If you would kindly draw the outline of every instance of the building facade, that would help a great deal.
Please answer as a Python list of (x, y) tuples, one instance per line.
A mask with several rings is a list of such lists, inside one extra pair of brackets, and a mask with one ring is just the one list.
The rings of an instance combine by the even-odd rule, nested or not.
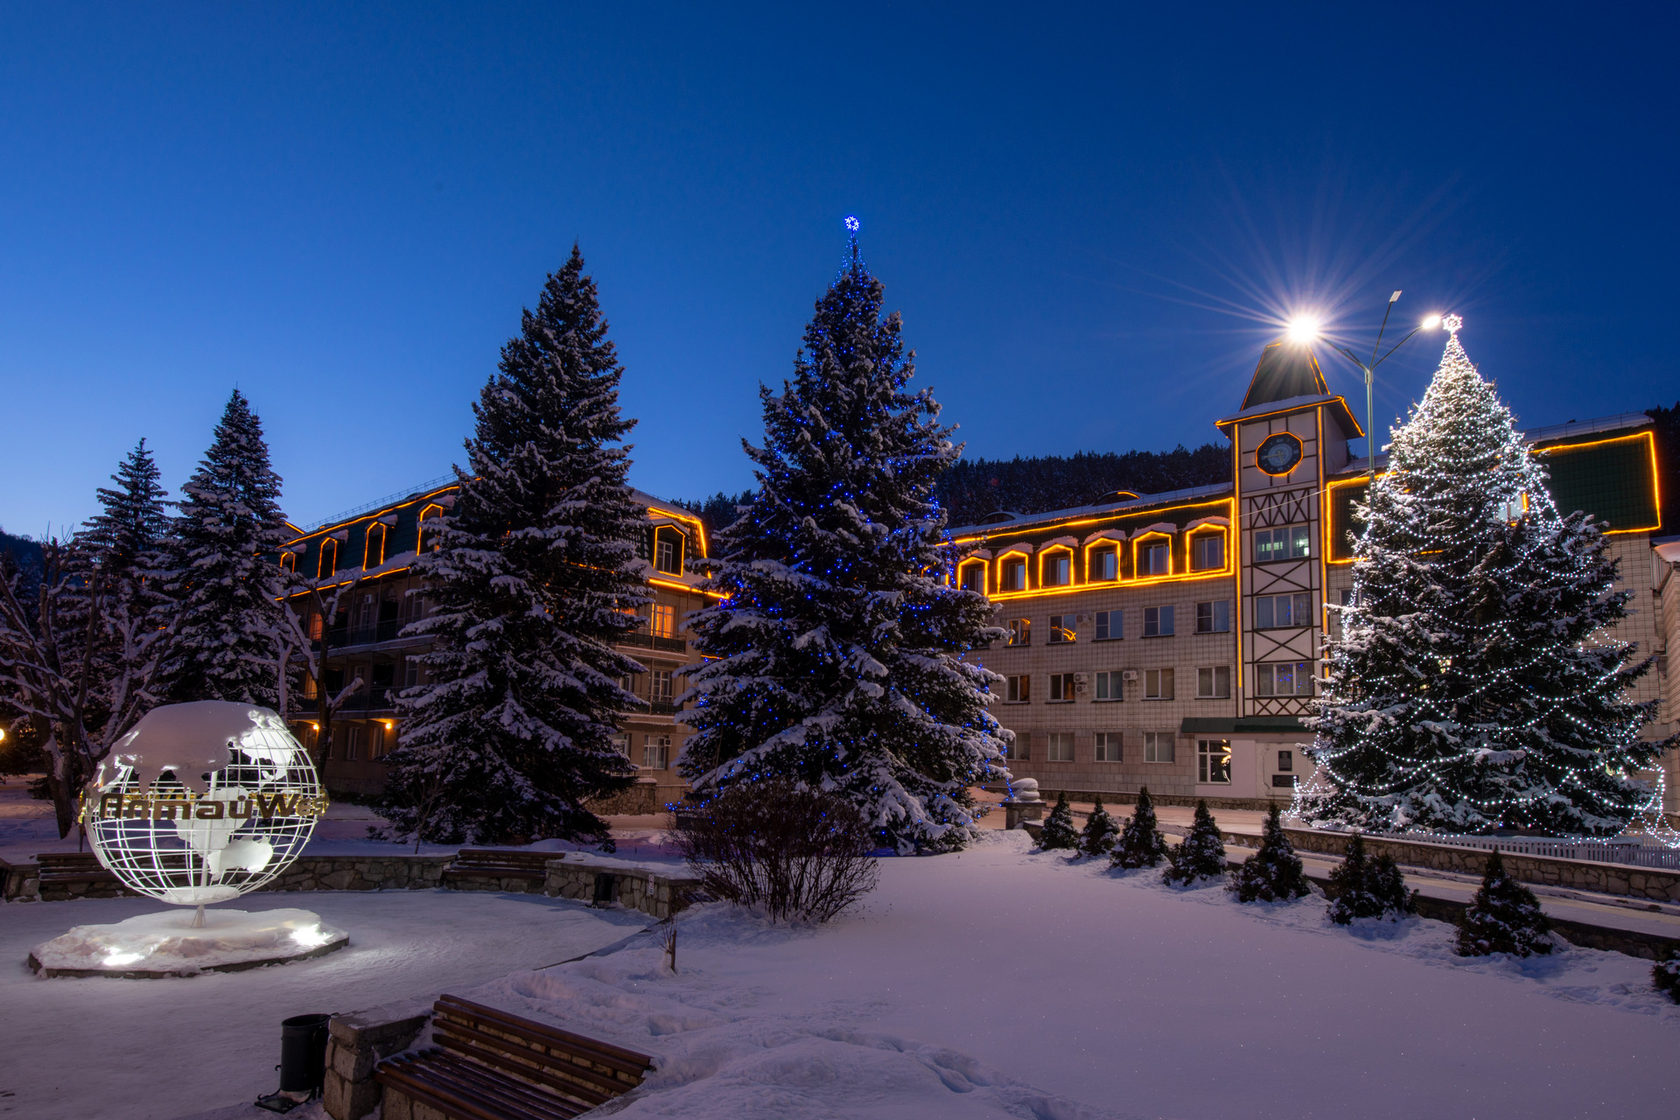
[[(436, 546), (427, 539), (437, 520), (453, 505), (458, 487), (451, 483), (303, 532), (285, 544), (278, 562), (303, 576), (310, 588), (289, 597), (308, 640), (311, 669), (287, 704), (290, 725), (320, 766), (326, 786), (334, 792), (369, 795), (384, 788), (384, 758), (400, 742), (401, 722), (396, 706), (397, 692), (427, 680), (419, 659), (431, 640), (404, 634), (405, 627), (430, 613), (425, 584), (411, 568), (418, 553)], [(688, 640), (682, 621), (705, 601), (698, 568), (708, 548), (704, 526), (697, 516), (638, 493), (648, 519), (637, 548), (646, 565), (650, 603), (640, 608), (641, 625), (618, 644), (645, 669), (622, 683), (647, 704), (623, 715), (616, 741), (637, 771), (637, 786), (614, 811), (649, 811), (680, 798), (687, 787), (674, 768), (686, 730), (676, 722), (677, 669), (700, 659)], [(342, 696), (329, 713), (322, 704)]]
[[(1276, 342), (1265, 349), (1240, 408), (1215, 422), (1233, 443), (1228, 483), (1159, 495), (1116, 494), (1108, 502), (1028, 516), (1002, 514), (952, 532), (964, 552), (953, 578), (991, 598), (1008, 638), (983, 655), (984, 664), (1006, 678), (995, 714), (1017, 736), (1009, 766), (1016, 776), (1036, 778), (1044, 790), (1132, 796), (1142, 785), (1170, 800), (1205, 798), (1212, 804), (1254, 807), (1288, 801), (1312, 768), (1302, 748), (1313, 739), (1302, 723), (1316, 696), (1325, 644), (1352, 583), (1353, 512), (1370, 478), (1365, 459), (1351, 459), (1348, 441), (1365, 435), (1343, 398), (1330, 393), (1310, 348)], [(1615, 635), (1658, 657), (1656, 668), (1637, 685), (1636, 699), (1661, 701), (1649, 735), (1673, 734), (1680, 709), (1680, 674), (1669, 671), (1666, 651), (1680, 636), (1680, 544), (1663, 542), (1655, 435), (1648, 416), (1631, 414), (1525, 433), (1534, 454), (1545, 457), (1560, 510), (1584, 509), (1604, 522), (1623, 585), (1633, 591), (1629, 615)], [(1672, 754), (1664, 760), (1669, 813), (1680, 807), (1680, 768)]]

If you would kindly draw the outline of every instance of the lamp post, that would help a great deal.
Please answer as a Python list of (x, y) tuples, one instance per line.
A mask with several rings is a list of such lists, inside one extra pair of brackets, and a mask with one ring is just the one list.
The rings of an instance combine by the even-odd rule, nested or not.
[[(1375, 444), (1373, 410), (1373, 390), (1375, 369), (1420, 331), (1436, 329), (1442, 322), (1441, 316), (1433, 314), (1425, 318), (1387, 351), (1378, 356), (1383, 335), (1393, 307), (1403, 293), (1396, 289), (1391, 295), (1369, 361), (1363, 360), (1347, 347), (1326, 341), (1328, 346), (1355, 364), (1363, 372), (1367, 401), (1367, 419), (1366, 430), (1369, 485), (1375, 485)], [(1289, 338), (1304, 346), (1322, 338), (1317, 320), (1299, 317), (1290, 323)]]

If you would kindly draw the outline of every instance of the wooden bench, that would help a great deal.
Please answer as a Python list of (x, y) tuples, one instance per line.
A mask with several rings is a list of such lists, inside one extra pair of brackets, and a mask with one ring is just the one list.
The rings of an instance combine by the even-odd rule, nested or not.
[(462, 849), (442, 874), (442, 884), (453, 889), (519, 891), (541, 891), (546, 880), (546, 864), (551, 860), (559, 858), (562, 853), (499, 849)]
[(375, 1078), (384, 1088), (383, 1116), (388, 1120), (415, 1120), (417, 1103), (452, 1120), (568, 1120), (635, 1089), (653, 1065), (649, 1056), (446, 994), (435, 1003), (432, 1024), (434, 1048), (386, 1059), (377, 1066)]
[(100, 864), (92, 852), (54, 852), (37, 854), (36, 859), (39, 869), (39, 894), (44, 901), (82, 895), (117, 895), (125, 892), (116, 876)]

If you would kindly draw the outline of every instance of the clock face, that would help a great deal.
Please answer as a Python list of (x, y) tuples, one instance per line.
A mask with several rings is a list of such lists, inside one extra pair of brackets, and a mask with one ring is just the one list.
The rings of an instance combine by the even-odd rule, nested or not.
[(1257, 465), (1268, 474), (1281, 475), (1289, 473), (1302, 459), (1302, 445), (1298, 438), (1288, 433), (1276, 433), (1266, 438), (1259, 447), (1256, 454)]

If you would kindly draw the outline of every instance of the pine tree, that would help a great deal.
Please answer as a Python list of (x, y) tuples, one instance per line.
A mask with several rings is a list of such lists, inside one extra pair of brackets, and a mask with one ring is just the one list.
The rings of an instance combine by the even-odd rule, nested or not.
[(696, 613), (690, 624), (697, 645), (710, 660), (687, 671), (689, 710), (681, 717), (692, 729), (679, 765), (702, 798), (729, 785), (774, 776), (838, 793), (860, 809), (883, 845), (905, 852), (957, 850), (977, 835), (970, 788), (1000, 768), (1005, 739), (987, 708), (998, 676), (962, 657), (999, 637), (986, 598), (950, 584), (955, 552), (944, 534), (945, 514), (931, 497), (934, 483), (959, 455), (930, 392), (909, 393), (914, 357), (903, 352), (898, 314), (881, 317), (882, 287), (861, 261), (854, 236), (849, 258), (815, 310), (789, 380), (779, 392), (760, 389), (766, 431), (763, 447), (747, 447), (759, 485), (747, 511), (715, 537), (712, 588), (728, 597)]
[(1403, 876), (1391, 857), (1384, 855), (1373, 858), (1368, 857), (1361, 834), (1355, 833), (1350, 839), (1344, 861), (1330, 873), (1328, 916), (1338, 924), (1348, 924), (1358, 918), (1379, 918), (1396, 919), (1416, 911), (1416, 892), (1408, 891)]
[(1159, 829), (1152, 800), (1146, 787), (1142, 787), (1132, 814), (1123, 828), (1111, 858), (1111, 867), (1129, 869), (1158, 866), (1167, 855), (1169, 847)]
[(278, 502), (282, 482), (272, 469), (260, 422), (241, 393), (235, 389), (216, 428), (213, 443), (186, 485), (164, 549), (165, 570), (160, 580), (176, 625), (176, 639), (163, 670), (160, 700), (171, 703), (211, 699), (252, 703), (275, 709), (279, 703), (276, 656), (283, 627), (282, 580), (277, 558), (287, 534)]
[(1040, 850), (1077, 850), (1080, 845), (1080, 836), (1074, 825), (1072, 810), (1067, 795), (1064, 791), (1059, 794), (1056, 803), (1041, 829), (1038, 844)]
[(1168, 866), (1163, 872), (1163, 882), (1174, 885), (1190, 885), (1203, 878), (1218, 878), (1225, 875), (1227, 868), (1227, 859), (1221, 835), (1204, 799), (1198, 800), (1190, 831), (1179, 845), (1168, 852)]
[(1301, 861), (1283, 831), (1279, 807), (1274, 804), (1269, 810), (1258, 851), (1234, 872), (1228, 888), (1241, 902), (1293, 900), (1309, 893)]
[(1680, 958), (1669, 953), (1653, 966), (1652, 977), (1654, 987), (1675, 1002), (1680, 1004)]
[(618, 683), (642, 666), (614, 650), (613, 643), (636, 625), (634, 609), (648, 601), (634, 542), (646, 529), (646, 514), (627, 485), (628, 448), (620, 442), (635, 422), (620, 418), (617, 393), (622, 372), (598, 305), (597, 290), (575, 245), (565, 266), (548, 277), (535, 311), (524, 311), (520, 334), (505, 344), (498, 369), (481, 392), (456, 502), (437, 528), (438, 549), (416, 558), (415, 569), (436, 608), (404, 632), (433, 639), (422, 661), (428, 680), (398, 697), (404, 732), (390, 762), (385, 809), (394, 834), (439, 842), (498, 842), (520, 837), (559, 837), (612, 845), (606, 827), (585, 802), (629, 787), (632, 769), (613, 744), (616, 714), (640, 703)]
[(1079, 850), (1085, 857), (1095, 857), (1111, 853), (1114, 848), (1119, 828), (1113, 817), (1109, 814), (1099, 796), (1080, 836)]
[(1496, 847), (1489, 855), (1482, 884), (1458, 922), (1456, 952), (1462, 956), (1478, 956), (1496, 953), (1509, 953), (1523, 957), (1551, 952), (1550, 924), (1533, 893), (1506, 873), (1499, 851)]
[(1355, 555), (1351, 604), (1342, 609), (1342, 637), (1333, 643), (1311, 751), (1321, 770), (1302, 792), (1298, 812), (1308, 820), (1379, 830), (1425, 829), (1480, 833), (1515, 827), (1559, 834), (1609, 835), (1621, 831), (1650, 796), (1636, 774), (1670, 744), (1639, 738), (1653, 705), (1629, 701), (1627, 689), (1649, 669), (1628, 643), (1606, 639), (1605, 631), (1627, 615), (1628, 592), (1615, 590), (1616, 568), (1598, 526), (1579, 513), (1560, 517), (1550, 495), (1543, 461), (1531, 453), (1493, 389), (1469, 362), (1454, 330), (1432, 384), (1405, 424), (1394, 431), (1388, 472), (1373, 488)]

